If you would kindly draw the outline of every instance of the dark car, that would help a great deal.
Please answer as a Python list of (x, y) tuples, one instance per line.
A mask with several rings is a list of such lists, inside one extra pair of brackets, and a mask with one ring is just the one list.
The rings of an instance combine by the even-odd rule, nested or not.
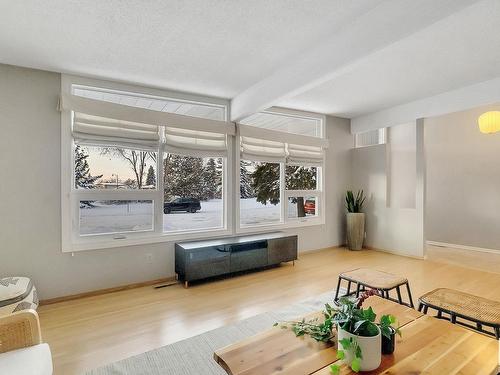
[(173, 201), (168, 203), (164, 203), (164, 214), (168, 214), (173, 211), (184, 211), (194, 213), (202, 208), (199, 200), (194, 198), (178, 198)]

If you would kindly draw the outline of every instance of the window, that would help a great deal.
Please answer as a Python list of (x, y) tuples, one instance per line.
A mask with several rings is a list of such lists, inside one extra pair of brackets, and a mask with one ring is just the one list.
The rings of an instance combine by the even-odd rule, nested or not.
[[(283, 115), (281, 120), (276, 112), (272, 114), (275, 126), (271, 126), (268, 114), (264, 113), (261, 117), (254, 115), (250, 121), (252, 125), (239, 124), (240, 157), (239, 180), (240, 195), (239, 206), (239, 227), (243, 229), (251, 227), (297, 223), (322, 218), (323, 187), (321, 174), (324, 156), (324, 150), (327, 146), (327, 141), (315, 135), (322, 134), (322, 118), (318, 116), (313, 120), (309, 117), (302, 119), (296, 116)], [(299, 129), (304, 135), (298, 135)], [(275, 131), (278, 127), (282, 131)]]
[(305, 115), (301, 112), (283, 109), (273, 109), (257, 113), (250, 116), (241, 121), (241, 124), (253, 126), (282, 132), (321, 138), (323, 135), (323, 123), (322, 118), (315, 114), (308, 116)]
[(234, 124), (225, 122), (226, 105), (181, 100), (70, 84), (61, 98), (61, 106), (70, 131), (63, 131), (69, 138), (72, 151), (69, 169), (72, 183), (69, 189), (69, 203), (71, 236), (62, 239), (67, 251), (83, 248), (92, 248), (92, 243), (119, 240), (121, 244), (190, 232), (201, 232), (209, 230), (227, 231), (225, 190), (228, 148), (227, 136), (235, 134)]
[(364, 132), (358, 133), (354, 135), (354, 147), (357, 148), (370, 146), (382, 144), (386, 144), (386, 128), (380, 128), (382, 129), (377, 129)]
[(130, 189), (134, 190), (141, 189), (156, 189), (156, 161), (158, 153), (153, 151), (148, 151), (112, 146), (96, 146), (81, 144), (77, 144), (75, 148), (74, 165), (75, 189)]
[(248, 231), (267, 230), (290, 226), (320, 224), (324, 218), (324, 198), (323, 191), (324, 151), (329, 146), (324, 136), (324, 119), (321, 115), (276, 109), (253, 115), (236, 125), (226, 121), (228, 102), (219, 99), (201, 100), (185, 93), (173, 98), (161, 95), (161, 91), (143, 89), (125, 85), (105, 83), (88, 79), (63, 76), (61, 101), (63, 150), (62, 165), (62, 210), (63, 251), (72, 251), (224, 235)]
[(165, 232), (170, 232), (192, 230), (215, 229), (224, 227), (224, 221), (223, 178), (225, 166), (224, 159), (219, 157), (195, 157), (165, 153), (163, 162), (164, 174), (164, 211), (163, 227)]
[(281, 203), (280, 170), (281, 167), (279, 163), (258, 162), (247, 160), (240, 160), (240, 223), (241, 227), (268, 224), (276, 224), (281, 222)]
[(144, 231), (153, 231), (153, 201), (149, 200), (137, 201), (139, 200), (101, 200), (85, 201), (79, 200), (80, 219), (79, 221), (80, 235), (113, 234), (118, 233)]

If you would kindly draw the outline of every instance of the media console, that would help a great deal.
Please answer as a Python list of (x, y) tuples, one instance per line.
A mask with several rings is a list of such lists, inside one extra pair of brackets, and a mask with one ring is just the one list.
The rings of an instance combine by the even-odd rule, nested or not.
[(183, 242), (175, 244), (175, 271), (178, 279), (184, 281), (185, 288), (189, 286), (189, 282), (196, 280), (275, 265), (284, 262), (295, 261), (297, 257), (297, 236), (278, 232), (273, 233), (242, 236), (210, 240)]

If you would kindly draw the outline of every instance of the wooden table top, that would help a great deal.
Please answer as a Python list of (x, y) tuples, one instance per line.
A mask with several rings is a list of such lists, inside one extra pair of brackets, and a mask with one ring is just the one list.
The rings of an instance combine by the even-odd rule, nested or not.
[[(397, 337), (395, 352), (391, 355), (382, 355), (381, 367), (369, 374), (417, 374), (423, 372), (427, 374), (496, 374), (499, 354), (498, 342), (492, 338), (436, 318), (426, 316), (411, 308), (374, 296), (365, 301), (364, 307), (371, 306), (379, 318), (386, 313), (396, 316), (401, 327), (402, 338)], [(331, 375), (329, 365), (337, 361), (336, 350), (331, 344), (318, 342), (306, 336), (298, 337), (290, 330), (276, 327), (216, 351), (213, 358), (231, 375), (275, 375), (279, 374), (296, 375)], [(341, 368), (341, 375), (354, 373), (344, 364)], [(306, 319), (323, 315), (319, 312), (307, 316)]]

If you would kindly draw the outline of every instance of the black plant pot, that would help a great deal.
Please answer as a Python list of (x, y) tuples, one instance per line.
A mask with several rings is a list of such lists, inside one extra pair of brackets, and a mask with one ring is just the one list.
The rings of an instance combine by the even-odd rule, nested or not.
[(382, 341), (381, 346), (382, 350), (382, 354), (391, 354), (394, 352), (395, 348), (396, 341), (395, 337), (396, 333), (394, 329), (391, 327), (389, 327), (390, 331), (390, 338), (385, 337), (387, 336), (382, 335)]

